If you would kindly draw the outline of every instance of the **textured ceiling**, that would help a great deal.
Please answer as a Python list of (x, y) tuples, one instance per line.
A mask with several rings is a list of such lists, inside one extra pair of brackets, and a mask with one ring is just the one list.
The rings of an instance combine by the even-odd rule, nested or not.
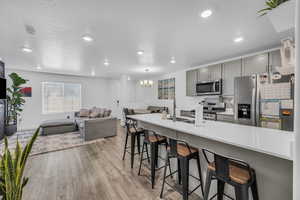
[[(145, 76), (145, 68), (150, 68), (149, 74), (154, 75), (166, 73), (221, 59), (278, 46), (281, 38), (291, 35), (293, 31), (277, 34), (267, 17), (258, 17), (256, 12), (264, 6), (264, 0), (187, 0), (83, 0), (0, 0), (0, 56), (6, 63), (9, 68), (37, 71), (37, 65), (41, 66), (42, 71), (90, 76), (93, 70), (97, 76), (106, 77), (117, 77), (124, 73), (134, 77)], [(199, 17), (199, 13), (207, 8), (213, 9), (213, 15), (205, 20)], [(85, 34), (89, 34), (94, 37), (94, 42), (86, 43), (80, 38)], [(25, 44), (34, 49), (32, 53), (24, 53), (20, 50)], [(238, 36), (243, 36), (245, 41), (236, 45), (232, 40)], [(140, 49), (145, 51), (144, 56), (137, 56), (136, 51)], [(103, 62), (107, 58), (111, 63), (109, 67), (104, 66)], [(170, 60), (173, 55), (176, 60), (176, 64), (170, 64)]]

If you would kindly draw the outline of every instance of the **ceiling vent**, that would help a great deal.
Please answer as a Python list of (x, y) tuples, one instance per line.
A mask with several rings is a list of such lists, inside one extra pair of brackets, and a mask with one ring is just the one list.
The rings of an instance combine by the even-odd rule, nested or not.
[(28, 33), (30, 35), (35, 35), (36, 31), (34, 27), (31, 25), (26, 24), (25, 27), (26, 33)]

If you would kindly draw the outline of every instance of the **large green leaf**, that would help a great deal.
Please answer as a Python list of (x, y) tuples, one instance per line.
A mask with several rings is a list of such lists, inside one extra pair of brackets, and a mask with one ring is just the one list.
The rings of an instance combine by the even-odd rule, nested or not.
[(24, 79), (16, 73), (14, 72), (10, 74), (9, 77), (10, 77), (12, 81), (14, 86), (17, 87), (18, 87), (26, 83), (28, 80)]
[(13, 155), (10, 151), (8, 147), (8, 141), (6, 137), (4, 140), (4, 151), (3, 155), (0, 155), (0, 191), (3, 195), (2, 200), (21, 200), (22, 198), (23, 188), (25, 187), (29, 180), (27, 177), (23, 177), (24, 172), (27, 160), (32, 149), (33, 144), (38, 136), (39, 128), (38, 128), (32, 137), (23, 150), (19, 142), (17, 140), (16, 148)]
[(267, 7), (258, 11), (258, 14), (260, 14), (260, 16), (266, 15), (268, 12), (276, 8), (283, 3), (287, 2), (288, 1), (290, 0), (267, 0), (265, 3)]

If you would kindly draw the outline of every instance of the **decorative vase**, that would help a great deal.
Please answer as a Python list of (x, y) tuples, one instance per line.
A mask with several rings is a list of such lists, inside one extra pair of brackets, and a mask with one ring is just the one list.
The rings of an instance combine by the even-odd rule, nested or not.
[(10, 125), (6, 125), (5, 130), (5, 134), (6, 136), (10, 136), (17, 132), (17, 124), (8, 124)]

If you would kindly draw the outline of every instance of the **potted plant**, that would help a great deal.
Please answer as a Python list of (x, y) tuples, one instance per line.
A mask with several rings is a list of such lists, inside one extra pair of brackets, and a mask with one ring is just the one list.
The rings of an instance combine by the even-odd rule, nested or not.
[(19, 76), (17, 73), (14, 72), (8, 75), (11, 80), (11, 85), (7, 89), (7, 107), (6, 128), (6, 135), (10, 135), (14, 134), (17, 130), (17, 119), (20, 114), (23, 110), (22, 108), (25, 102), (25, 100), (21, 91), (21, 87), (22, 85), (27, 83), (28, 80), (26, 80)]
[(265, 2), (266, 8), (262, 9), (257, 12), (262, 16), (266, 15), (270, 20), (274, 27), (277, 32), (282, 32), (290, 29), (294, 27), (295, 25), (295, 0), (268, 0)]
[(29, 181), (28, 177), (23, 177), (26, 164), (33, 145), (37, 137), (39, 132), (39, 127), (30, 140), (27, 144), (23, 150), (21, 146), (17, 140), (16, 147), (14, 153), (11, 153), (8, 147), (8, 141), (5, 137), (5, 148), (3, 154), (4, 155), (0, 155), (0, 195), (2, 196), (2, 200), (21, 200), (22, 198), (23, 189)]

